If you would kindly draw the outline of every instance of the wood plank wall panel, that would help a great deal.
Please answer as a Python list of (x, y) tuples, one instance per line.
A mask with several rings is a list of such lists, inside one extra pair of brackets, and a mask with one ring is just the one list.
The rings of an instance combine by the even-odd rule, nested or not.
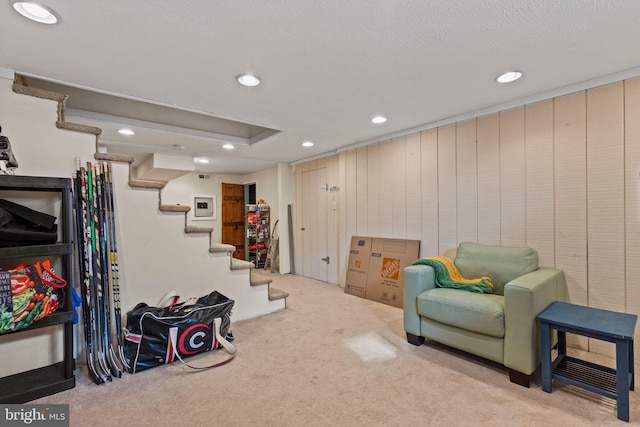
[(456, 135), (456, 143), (457, 161), (456, 170), (457, 174), (456, 183), (457, 207), (457, 238), (459, 242), (478, 242), (478, 196), (477, 173), (476, 130), (476, 120), (474, 119), (457, 124)]
[(406, 239), (407, 223), (406, 194), (406, 138), (405, 136), (392, 140), (391, 145), (392, 146), (391, 167), (393, 171), (392, 178), (393, 188), (389, 195), (392, 207), (392, 233), (391, 237), (401, 239)]
[(318, 256), (311, 259), (314, 275), (319, 280), (326, 281), (328, 277), (328, 265), (320, 260), (328, 255), (328, 250), (327, 246), (328, 242), (326, 234), (328, 230), (328, 192), (325, 190), (327, 182), (326, 168), (321, 166), (321, 162), (318, 160), (318, 168), (311, 173), (314, 175), (314, 184), (312, 188), (316, 193), (317, 197), (314, 210), (313, 211), (314, 219), (312, 227), (313, 231), (312, 243), (315, 247), (313, 252)]
[(405, 186), (406, 190), (406, 239), (421, 240), (422, 231), (421, 228), (422, 223), (421, 200), (421, 151), (420, 153), (421, 146), (420, 133), (415, 133), (407, 136), (406, 141), (406, 158), (405, 162), (406, 166), (406, 182)]
[(315, 169), (316, 160), (312, 160), (308, 162), (307, 162), (302, 165), (303, 167), (302, 173), (303, 172), (307, 172), (313, 169)]
[(500, 232), (501, 228), (500, 207), (500, 151), (499, 114), (488, 115), (477, 119), (477, 150), (478, 196), (478, 242), (484, 244), (500, 244)]
[(553, 101), (549, 100), (526, 106), (525, 111), (525, 128), (526, 218), (526, 245), (535, 248), (538, 252), (540, 265), (553, 268), (555, 264), (554, 233), (554, 194), (553, 133)]
[(318, 278), (318, 270), (317, 265), (314, 261), (318, 255), (317, 250), (318, 246), (314, 238), (314, 228), (309, 225), (314, 223), (317, 216), (318, 200), (317, 195), (313, 189), (316, 182), (316, 175), (312, 172), (317, 170), (314, 162), (313, 169), (309, 170), (303, 171), (303, 210), (301, 226), (302, 234), (302, 246), (304, 255), (302, 259), (302, 268), (301, 272), (308, 277)]
[[(564, 271), (567, 285), (566, 294), (567, 302), (588, 306), (587, 247), (586, 156), (586, 92), (582, 91), (574, 94), (561, 97), (554, 100), (554, 151), (555, 221), (555, 266)], [(588, 351), (588, 339), (569, 333), (567, 345)]]
[(610, 310), (625, 310), (624, 261), (624, 152), (623, 85), (619, 83), (593, 89), (587, 91), (587, 184), (588, 244), (589, 305)]
[(588, 305), (587, 284), (587, 201), (586, 156), (586, 93), (584, 91), (554, 99), (554, 155), (555, 217), (555, 266), (564, 271), (567, 284), (567, 300), (573, 304)]
[(368, 167), (367, 171), (368, 175), (367, 198), (367, 217), (368, 215), (367, 225), (368, 229), (366, 235), (373, 237), (379, 235), (380, 223), (380, 156), (380, 144), (372, 144), (367, 147), (368, 159)]
[[(338, 212), (337, 216), (339, 221), (338, 228), (338, 232), (340, 248), (339, 253), (341, 259), (348, 259), (348, 252), (351, 241), (351, 237), (347, 235), (347, 230), (345, 225), (347, 221), (347, 216), (346, 201), (347, 197), (346, 184), (346, 160), (347, 156), (345, 151), (338, 154), (338, 163), (337, 172), (339, 176), (339, 181), (338, 185), (340, 189), (338, 192), (338, 203), (337, 208)], [(340, 283), (344, 284), (346, 277), (346, 267), (340, 277)]]
[(525, 180), (524, 108), (517, 108), (500, 113), (500, 186), (501, 190), (500, 205), (501, 229), (501, 244), (509, 246), (524, 246), (526, 242), (526, 213)]
[(368, 195), (368, 151), (366, 147), (361, 147), (356, 150), (356, 216), (357, 220), (356, 233), (360, 236), (366, 236), (368, 232), (368, 205), (367, 201)]
[[(330, 256), (331, 249), (329, 245), (330, 227), (330, 215), (332, 211), (330, 208), (330, 192), (328, 191), (329, 183), (331, 180), (331, 165), (330, 158), (325, 157), (317, 161), (319, 182), (320, 186), (324, 186), (324, 189), (320, 189), (318, 195), (320, 198), (317, 208), (318, 214), (318, 230), (317, 239), (319, 243), (319, 259), (326, 257), (330, 257), (330, 262), (335, 262), (335, 258)], [(325, 266), (321, 263), (318, 265), (319, 272), (318, 279), (324, 281), (328, 281), (331, 275), (330, 270), (334, 270), (329, 265)]]
[[(587, 90), (587, 165), (588, 261), (588, 288), (589, 306), (618, 311), (625, 311), (625, 260), (624, 247), (625, 243), (624, 222), (624, 109), (623, 83)], [(600, 354), (616, 355), (613, 346), (598, 340), (589, 340), (589, 349)]]
[[(638, 282), (640, 275), (640, 77), (625, 82), (625, 185), (626, 217), (626, 294), (627, 312), (636, 314), (640, 314), (640, 286)], [(636, 328), (636, 338), (640, 338), (640, 328)]]
[(395, 191), (394, 186), (394, 179), (393, 175), (398, 172), (392, 168), (393, 150), (393, 145), (391, 141), (387, 141), (380, 144), (380, 204), (379, 208), (380, 214), (379, 237), (393, 238), (393, 218), (392, 193)]
[(438, 254), (443, 255), (458, 245), (457, 234), (457, 206), (456, 183), (456, 125), (449, 125), (438, 129), (438, 187), (439, 249)]
[(346, 231), (348, 240), (350, 241), (351, 237), (358, 234), (358, 230), (357, 225), (358, 221), (357, 202), (357, 150), (352, 150), (347, 152), (346, 153), (346, 184), (345, 188), (346, 198)]
[(303, 252), (301, 245), (301, 234), (300, 230), (301, 224), (303, 199), (302, 172), (306, 163), (295, 165), (294, 172), (294, 180), (295, 186), (294, 193), (294, 197), (292, 209), (292, 225), (294, 242), (293, 249), (294, 255), (293, 266), (294, 272), (299, 274), (302, 270), (302, 265), (301, 263)]
[(420, 133), (421, 149), (421, 199), (422, 224), (421, 228), (422, 232), (421, 253), (423, 257), (431, 256), (439, 254), (439, 240), (438, 232), (439, 228), (438, 215), (438, 148), (437, 129), (425, 131)]
[[(328, 239), (328, 253), (332, 262), (338, 268), (332, 268), (330, 264), (328, 270), (328, 283), (338, 283), (340, 275), (343, 271), (346, 276), (346, 266), (348, 263), (348, 258), (339, 256), (340, 250), (338, 236), (338, 230), (337, 209), (333, 208), (338, 206), (338, 191), (328, 192), (328, 204), (327, 208), (328, 216), (328, 223), (327, 227)], [(327, 171), (327, 180), (329, 187), (338, 186), (338, 177), (336, 173), (337, 160), (337, 156), (330, 156), (325, 158), (326, 160), (325, 166)]]
[[(626, 258), (626, 312), (640, 315), (640, 286), (637, 281), (640, 276), (640, 77), (625, 82), (625, 191), (626, 213), (626, 246), (625, 250)], [(635, 335), (636, 361), (640, 350), (640, 328), (636, 327)]]

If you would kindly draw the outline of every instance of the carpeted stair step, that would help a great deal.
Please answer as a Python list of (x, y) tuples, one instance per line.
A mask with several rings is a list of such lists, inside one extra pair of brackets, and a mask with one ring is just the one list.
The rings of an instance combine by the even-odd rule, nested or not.
[(100, 135), (102, 131), (101, 129), (96, 127), (85, 125), (64, 121), (56, 121), (56, 127), (60, 129), (68, 130), (83, 133), (93, 134), (96, 135)]
[(209, 248), (209, 252), (212, 253), (228, 253), (236, 251), (236, 247), (232, 245), (228, 244), (218, 243), (212, 243), (211, 247)]
[(99, 152), (94, 154), (94, 158), (99, 161), (110, 161), (124, 163), (128, 163), (130, 164), (134, 162), (134, 157), (126, 155), (110, 153), (101, 153)]
[(190, 207), (185, 205), (175, 204), (177, 205), (159, 205), (159, 210), (162, 212), (173, 212), (186, 213), (190, 211)]
[(135, 188), (159, 189), (161, 189), (165, 187), (167, 183), (166, 181), (161, 181), (141, 180), (130, 180), (129, 182), (129, 186)]
[(233, 270), (238, 270), (255, 268), (254, 264), (248, 261), (240, 260), (235, 258), (231, 258), (231, 262), (230, 269)]
[(290, 295), (287, 292), (271, 287), (269, 289), (269, 300), (272, 301), (281, 299), (285, 299)]
[(252, 272), (250, 280), (250, 285), (252, 286), (267, 285), (271, 283), (272, 279), (254, 274)]
[(185, 234), (204, 233), (211, 233), (213, 232), (213, 228), (201, 227), (190, 226), (186, 226), (184, 230)]

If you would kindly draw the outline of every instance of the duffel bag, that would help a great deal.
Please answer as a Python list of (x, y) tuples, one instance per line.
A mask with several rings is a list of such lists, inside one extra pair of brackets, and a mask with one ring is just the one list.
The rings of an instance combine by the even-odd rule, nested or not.
[[(216, 291), (200, 298), (194, 303), (171, 304), (167, 307), (151, 307), (144, 303), (137, 304), (127, 315), (125, 330), (124, 355), (130, 369), (134, 373), (165, 364), (172, 363), (176, 358), (192, 369), (207, 369), (223, 365), (231, 361), (237, 352), (231, 342), (233, 338), (230, 329), (230, 317), (234, 301)], [(197, 367), (184, 361), (185, 358), (208, 351), (220, 348), (221, 346), (231, 355), (226, 359), (209, 366)]]

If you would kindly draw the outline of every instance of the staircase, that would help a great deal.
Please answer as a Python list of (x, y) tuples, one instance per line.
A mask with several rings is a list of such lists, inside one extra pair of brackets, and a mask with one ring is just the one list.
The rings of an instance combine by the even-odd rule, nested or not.
[(209, 253), (229, 257), (229, 270), (248, 270), (248, 287), (266, 287), (267, 291), (266, 295), (269, 301), (269, 312), (281, 310), (286, 308), (286, 298), (290, 295), (271, 286), (272, 279), (255, 274), (255, 265), (250, 262), (233, 258), (232, 255), (237, 248), (232, 245), (213, 242), (213, 228), (192, 226), (188, 221), (188, 214), (191, 208), (187, 205), (175, 204), (162, 204), (162, 191), (169, 182), (165, 181), (143, 180), (134, 178), (132, 171), (133, 157), (119, 154), (103, 153), (98, 151), (99, 136), (103, 132), (99, 128), (66, 122), (65, 117), (65, 103), (68, 96), (40, 89), (29, 87), (24, 76), (16, 74), (12, 90), (17, 93), (55, 101), (58, 103), (56, 127), (62, 129), (96, 135), (96, 151), (94, 155), (95, 160), (100, 161), (122, 163), (128, 164), (128, 184), (131, 189), (158, 190), (158, 210), (163, 213), (172, 214), (184, 214), (184, 231), (185, 235), (200, 234), (208, 234), (209, 240), (208, 249)]

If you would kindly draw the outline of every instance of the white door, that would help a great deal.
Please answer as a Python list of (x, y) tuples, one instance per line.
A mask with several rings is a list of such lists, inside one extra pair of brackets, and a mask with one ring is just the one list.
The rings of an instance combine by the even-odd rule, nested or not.
[(301, 225), (302, 247), (302, 276), (324, 281), (328, 281), (328, 273), (330, 260), (328, 254), (328, 196), (326, 174), (326, 169), (322, 168), (302, 173), (302, 218)]

